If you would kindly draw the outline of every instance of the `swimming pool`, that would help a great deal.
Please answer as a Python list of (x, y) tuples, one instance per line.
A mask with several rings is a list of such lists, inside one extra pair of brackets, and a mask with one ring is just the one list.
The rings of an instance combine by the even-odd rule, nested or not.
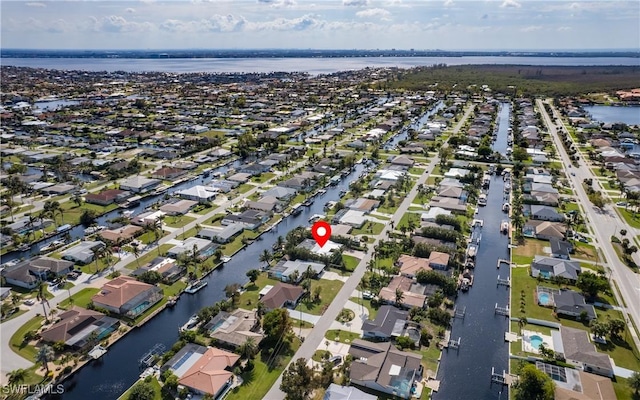
[(537, 335), (533, 335), (531, 336), (530, 337), (530, 343), (532, 348), (537, 349), (541, 346), (543, 342), (543, 338)]
[(538, 293), (538, 301), (539, 305), (546, 306), (551, 305), (551, 297), (549, 293), (539, 292)]

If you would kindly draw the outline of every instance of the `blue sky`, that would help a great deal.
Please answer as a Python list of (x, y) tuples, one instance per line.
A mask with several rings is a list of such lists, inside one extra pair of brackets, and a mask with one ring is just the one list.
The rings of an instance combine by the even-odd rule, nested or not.
[(0, 1), (1, 48), (78, 49), (166, 49), (219, 48), (411, 49), (482, 50), (517, 49), (640, 49), (640, 1), (583, 1), (491, 0), (481, 1), (435, 0), (186, 0), (160, 1), (150, 0), (130, 1)]

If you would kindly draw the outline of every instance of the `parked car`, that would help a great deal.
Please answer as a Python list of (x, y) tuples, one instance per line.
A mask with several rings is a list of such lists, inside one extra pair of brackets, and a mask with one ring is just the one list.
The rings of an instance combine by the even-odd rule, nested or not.
[(24, 301), (24, 304), (30, 306), (34, 305), (35, 303), (36, 302), (32, 299), (28, 299)]
[(342, 356), (338, 355), (336, 356), (334, 356), (329, 359), (329, 362), (337, 366), (338, 364), (339, 366), (342, 362), (343, 361)]

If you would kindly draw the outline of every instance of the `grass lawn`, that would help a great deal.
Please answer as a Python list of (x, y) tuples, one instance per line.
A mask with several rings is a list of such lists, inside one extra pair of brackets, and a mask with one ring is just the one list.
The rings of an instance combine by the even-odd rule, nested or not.
[[(149, 383), (150, 383), (154, 390), (154, 395), (153, 400), (162, 400), (162, 390), (160, 384), (157, 379), (153, 378), (152, 377)], [(134, 385), (140, 383), (138, 382), (142, 382), (142, 380), (138, 380), (125, 393), (118, 398), (118, 400), (129, 400), (130, 398), (130, 393)]]
[(235, 388), (229, 392), (225, 399), (232, 400), (260, 399), (264, 397), (291, 359), (299, 346), (299, 341), (295, 339), (290, 346), (281, 349), (277, 356), (272, 359), (266, 356), (266, 352), (262, 352), (255, 357), (254, 370), (244, 372), (240, 375), (244, 383), (240, 386)]
[(615, 207), (618, 212), (632, 228), (640, 228), (640, 215), (629, 210), (623, 209), (625, 208)]
[(251, 178), (251, 181), (257, 183), (262, 183), (267, 181), (271, 179), (276, 175), (275, 173), (267, 172)]
[(351, 235), (378, 235), (384, 228), (384, 224), (376, 222), (368, 221), (359, 229), (354, 229), (351, 231)]
[[(248, 282), (245, 287), (246, 290), (242, 292), (238, 301), (238, 306), (248, 309), (256, 308), (258, 303), (259, 297), (259, 291), (267, 285), (276, 285), (279, 281), (275, 279), (268, 278), (267, 273), (261, 273), (257, 280), (254, 284)], [(244, 276), (237, 278), (238, 283), (246, 281), (248, 279)]]
[(101, 290), (97, 288), (84, 288), (79, 292), (71, 296), (71, 299), (66, 299), (62, 301), (58, 304), (58, 308), (67, 309), (71, 304), (72, 299), (73, 301), (73, 305), (81, 307), (86, 308), (89, 303), (91, 302), (91, 298)]
[(132, 270), (135, 270), (139, 268), (139, 266), (143, 266), (151, 261), (160, 255), (157, 253), (165, 254), (167, 251), (175, 246), (171, 244), (162, 244), (159, 248), (159, 252), (157, 247), (153, 248), (148, 252), (144, 255), (139, 257), (138, 260), (135, 260), (128, 264), (125, 268)]
[(577, 203), (573, 202), (567, 202), (565, 203), (564, 204), (564, 208), (563, 212), (578, 211), (580, 211), (579, 205)]
[(195, 220), (195, 217), (183, 216), (178, 215), (180, 216), (169, 216), (164, 219), (164, 223), (168, 226), (174, 228), (181, 228), (191, 222)]
[(190, 229), (185, 231), (185, 232), (180, 234), (176, 236), (176, 239), (180, 240), (184, 240), (190, 237), (191, 237), (195, 236), (198, 232), (196, 228), (197, 227), (194, 227)]
[(351, 272), (355, 270), (360, 261), (361, 260), (357, 258), (352, 256), (342, 254), (342, 258), (345, 264), (345, 270)]
[(35, 347), (23, 343), (23, 338), (26, 332), (34, 331), (40, 328), (45, 317), (38, 316), (33, 318), (20, 327), (11, 337), (9, 343), (13, 351), (25, 358), (35, 363), (35, 357), (38, 351)]
[(235, 237), (233, 241), (222, 246), (221, 247), (223, 254), (227, 256), (231, 256), (239, 250), (244, 246), (243, 239), (255, 239), (258, 235), (258, 233), (253, 231), (248, 230), (244, 230), (243, 233), (236, 237)]
[(192, 212), (197, 214), (199, 215), (203, 215), (207, 214), (212, 211), (213, 207), (214, 206), (208, 205), (208, 206), (204, 204), (200, 204), (193, 209)]
[(377, 314), (378, 310), (378, 308), (374, 308), (371, 303), (371, 300), (356, 298), (358, 297), (351, 297), (350, 300), (357, 304), (361, 304), (367, 309), (368, 313), (368, 319), (374, 320)]
[(383, 206), (378, 207), (377, 211), (381, 213), (390, 214), (394, 214), (397, 210), (403, 199), (402, 197), (394, 196), (393, 201), (394, 199), (394, 204), (391, 208), (388, 201), (385, 202)]
[(512, 262), (516, 264), (517, 265), (530, 265), (534, 257), (532, 256), (528, 256), (512, 255)]
[(515, 261), (516, 256), (520, 256), (533, 257), (536, 255), (544, 255), (545, 253), (543, 250), (550, 247), (549, 241), (542, 240), (530, 238), (526, 238), (525, 243), (517, 246), (512, 252), (514, 260)]
[(330, 352), (326, 350), (316, 350), (316, 351), (312, 357), (313, 360), (317, 362), (321, 362), (331, 357), (331, 352)]
[(615, 377), (612, 382), (617, 399), (633, 399), (633, 392), (627, 381), (627, 379), (619, 377)]
[[(155, 242), (156, 238), (155, 234), (151, 231), (144, 233), (138, 237), (137, 238), (139, 241), (145, 244), (150, 244)], [(169, 234), (169, 232), (167, 231), (162, 230), (162, 234), (160, 238), (165, 236)]]
[(312, 280), (311, 285), (311, 293), (313, 293), (316, 287), (321, 287), (320, 300), (314, 302), (308, 301), (310, 297), (306, 297), (301, 300), (295, 310), (297, 310), (309, 313), (315, 315), (322, 315), (326, 309), (333, 300), (343, 285), (343, 281), (321, 279), (317, 280)]
[(239, 187), (235, 189), (239, 193), (245, 193), (251, 190), (252, 189), (256, 188), (256, 186), (246, 183), (239, 186)]
[(221, 226), (221, 222), (220, 221), (227, 215), (224, 213), (219, 213), (215, 215), (214, 216), (214, 217), (206, 222), (207, 225), (220, 226)]
[(438, 366), (438, 360), (442, 351), (436, 346), (437, 340), (433, 339), (428, 347), (422, 346), (418, 349), (414, 350), (410, 350), (410, 352), (419, 353), (422, 357), (422, 363), (426, 370), (431, 370), (434, 376)]
[[(527, 268), (514, 268), (511, 270), (512, 288), (513, 295), (511, 307), (513, 311), (512, 317), (521, 317), (520, 304), (521, 292), (524, 291), (525, 311), (524, 315), (528, 318), (533, 318), (561, 323), (562, 325), (578, 329), (589, 330), (589, 324), (569, 318), (554, 316), (552, 309), (539, 306), (535, 298), (535, 291), (537, 285), (556, 288), (562, 287), (549, 281), (539, 282), (534, 278), (529, 276)], [(595, 343), (599, 351), (607, 353), (614, 359), (616, 364), (622, 367), (636, 370), (640, 370), (640, 359), (636, 358), (637, 351), (634, 346), (632, 341), (627, 342), (622, 340), (609, 341), (604, 345)], [(622, 319), (622, 315), (620, 311), (600, 308), (596, 307), (596, 313), (599, 321), (605, 321), (610, 318), (613, 319)], [(628, 337), (628, 327), (620, 334), (624, 338)], [(575, 286), (571, 289), (576, 290)]]
[[(398, 223), (397, 225), (397, 229), (399, 229), (403, 227), (408, 227), (409, 225), (409, 221), (414, 221), (416, 226), (420, 226), (420, 221), (421, 215), (417, 213), (412, 212), (408, 212), (403, 215), (401, 219)], [(422, 207), (417, 209), (423, 211)]]
[(59, 204), (63, 212), (63, 222), (70, 224), (78, 224), (80, 220), (80, 217), (85, 210), (93, 210), (99, 215), (103, 214), (109, 211), (116, 209), (119, 206), (115, 204), (111, 204), (107, 206), (103, 206), (95, 204), (84, 203), (79, 208), (76, 202), (71, 201), (67, 201)]
[(422, 175), (426, 169), (424, 168), (412, 167), (409, 169), (409, 173), (412, 174), (418, 175)]
[(350, 332), (342, 330), (328, 330), (325, 334), (325, 338), (332, 341), (336, 341), (348, 344), (361, 337), (361, 335), (357, 333)]
[(173, 296), (175, 296), (183, 290), (187, 285), (187, 283), (180, 280), (179, 280), (170, 285), (168, 285), (160, 283), (159, 285), (163, 290), (164, 295), (168, 297)]

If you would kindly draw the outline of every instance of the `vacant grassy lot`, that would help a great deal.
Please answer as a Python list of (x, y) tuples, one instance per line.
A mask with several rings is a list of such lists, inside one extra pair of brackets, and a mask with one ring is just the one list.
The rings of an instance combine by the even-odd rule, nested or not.
[(58, 308), (66, 309), (73, 305), (85, 308), (91, 302), (91, 298), (100, 291), (98, 288), (84, 288), (79, 292), (71, 296), (71, 299), (66, 299), (58, 304)]
[(360, 261), (361, 260), (357, 258), (352, 256), (342, 254), (342, 258), (345, 264), (345, 269), (350, 272), (354, 271)]
[(164, 219), (164, 223), (168, 226), (174, 228), (181, 228), (191, 222), (195, 220), (195, 218), (194, 217), (184, 216), (169, 216)]
[(135, 270), (142, 266), (143, 266), (152, 261), (152, 260), (160, 255), (165, 254), (167, 251), (175, 246), (171, 244), (164, 244), (157, 247), (153, 248), (146, 254), (140, 257), (127, 265), (125, 268), (132, 270)]
[(309, 313), (315, 315), (322, 315), (327, 307), (333, 300), (343, 285), (343, 281), (321, 279), (317, 280), (312, 280), (311, 285), (311, 293), (313, 293), (316, 287), (320, 287), (320, 301), (309, 301), (308, 297), (303, 298), (295, 309), (297, 310)]

